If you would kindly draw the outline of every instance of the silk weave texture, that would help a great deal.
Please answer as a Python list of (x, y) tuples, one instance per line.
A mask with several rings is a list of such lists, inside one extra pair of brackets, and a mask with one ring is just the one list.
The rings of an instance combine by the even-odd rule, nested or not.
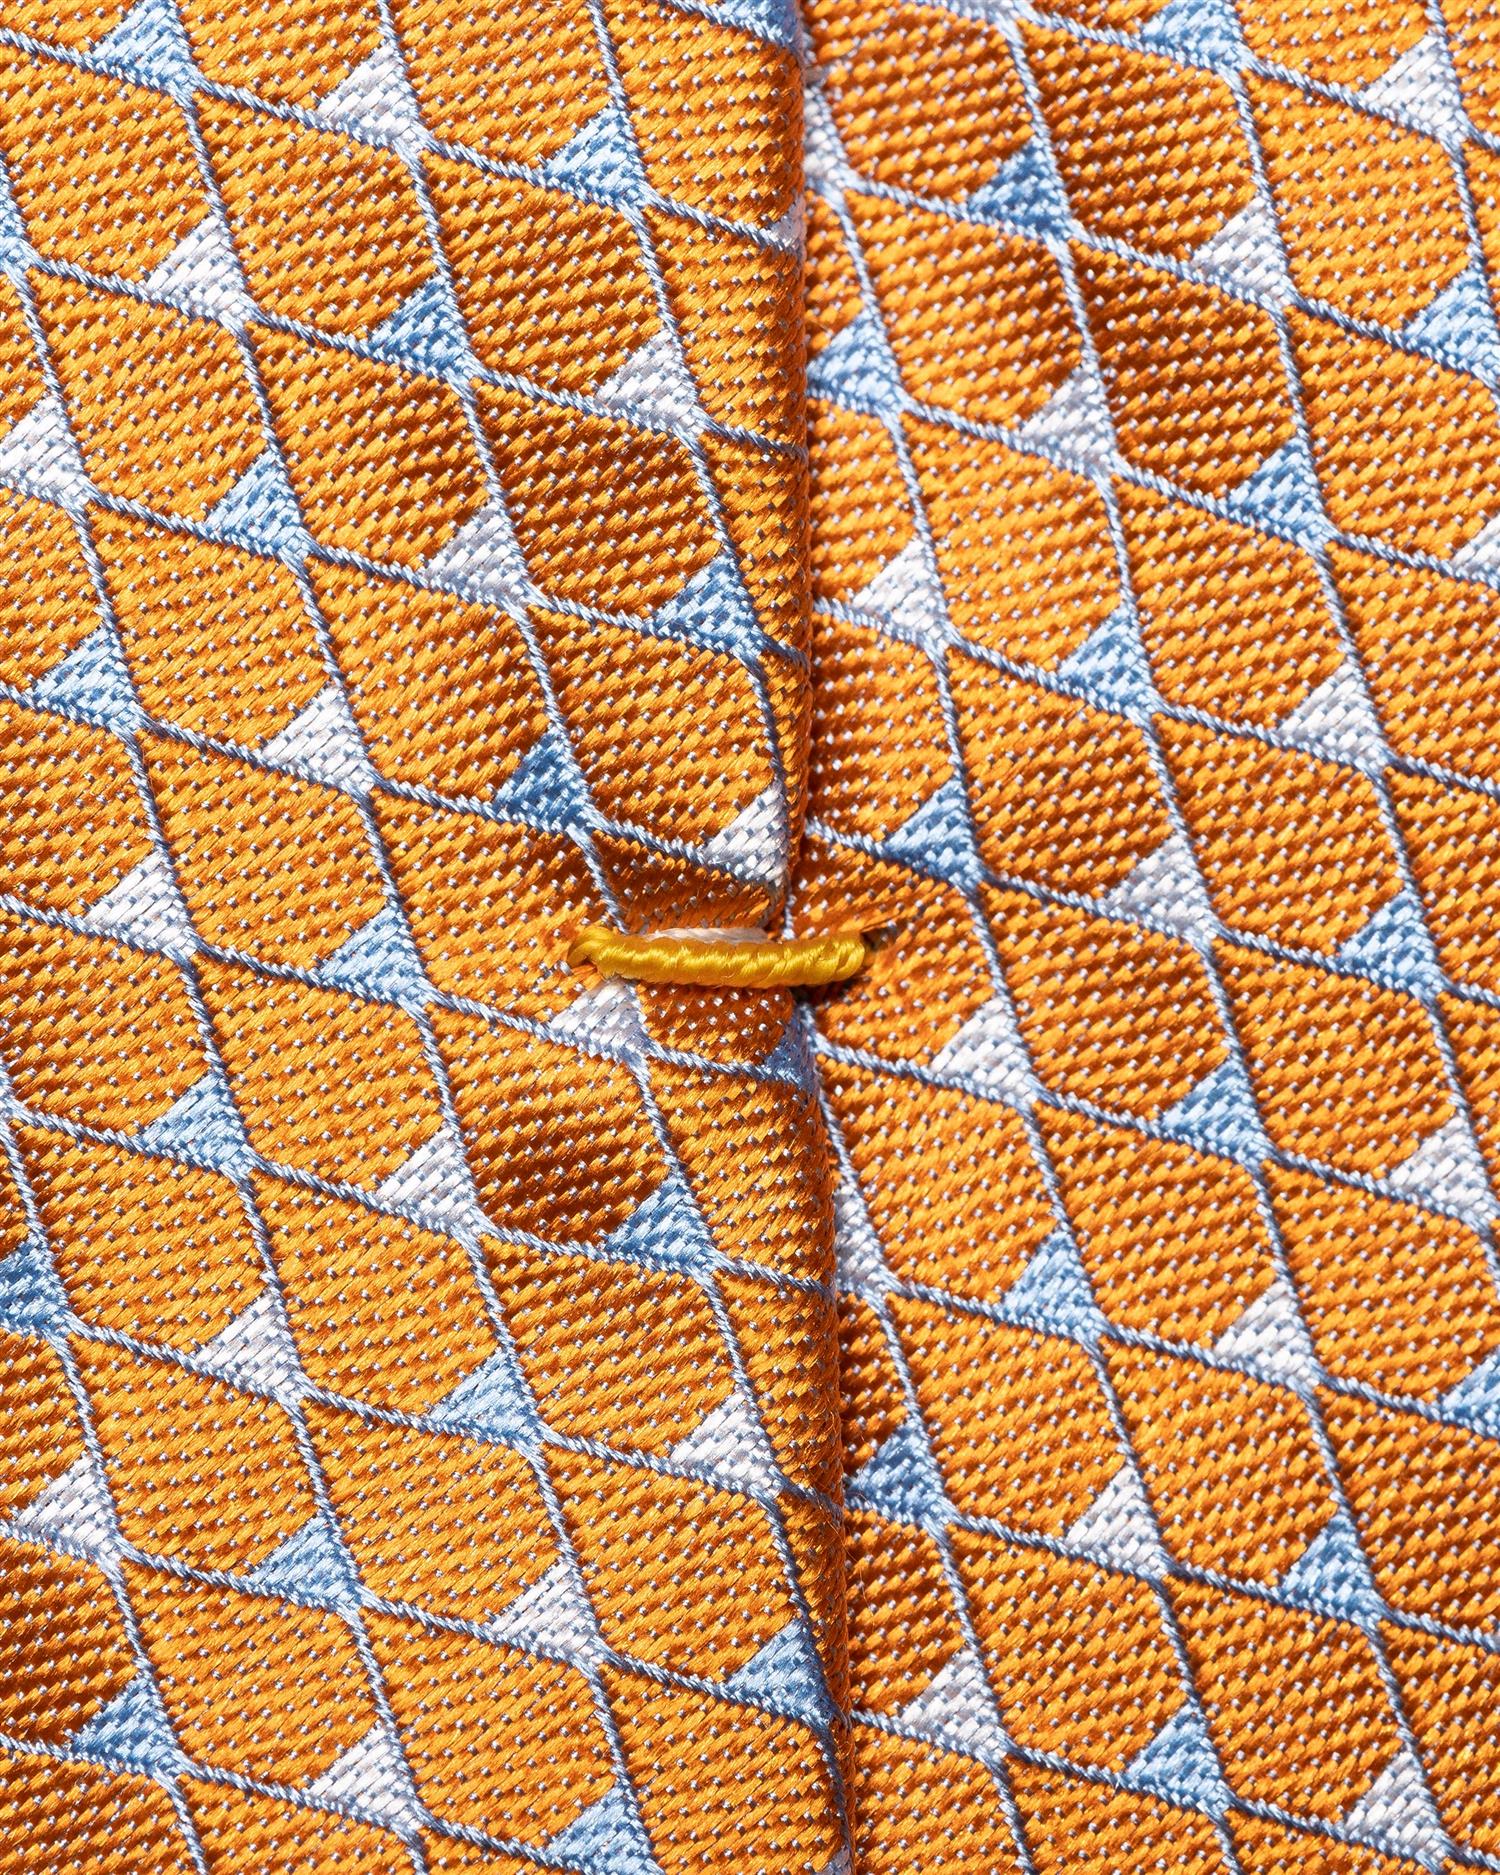
[[(320, 0), (316, 0), (0, 0), (0, 1870), (6, 1875), (1052, 1875), (1394, 1875), (1500, 1869), (1500, 1291), (1500, 10), (1489, 0), (812, 0)], [(876, 934), (863, 971), (818, 992), (635, 984), (568, 959), (582, 930)]]

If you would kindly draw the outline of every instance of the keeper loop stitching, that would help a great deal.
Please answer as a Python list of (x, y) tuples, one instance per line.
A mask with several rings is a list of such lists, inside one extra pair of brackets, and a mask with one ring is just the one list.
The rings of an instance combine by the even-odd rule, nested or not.
[(631, 936), (600, 927), (587, 927), (578, 933), (567, 955), (570, 965), (590, 964), (606, 976), (652, 984), (755, 989), (820, 987), (852, 978), (865, 964), (872, 949), (863, 932), (844, 931), (796, 939), (771, 939), (757, 932), (673, 933)]

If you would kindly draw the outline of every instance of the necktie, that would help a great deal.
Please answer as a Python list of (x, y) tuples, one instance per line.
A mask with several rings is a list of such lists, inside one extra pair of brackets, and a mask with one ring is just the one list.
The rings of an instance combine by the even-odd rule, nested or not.
[[(868, 0), (492, 0), (4, 0), (0, 5), (0, 1144), (0, 1869), (810, 1875), (1481, 1870), (1500, 1860), (1496, 955), (1500, 350), (1488, 268), (1500, 219), (1500, 26), (1480, 7), (1301, 0)], [(818, 988), (795, 961), (846, 946)]]

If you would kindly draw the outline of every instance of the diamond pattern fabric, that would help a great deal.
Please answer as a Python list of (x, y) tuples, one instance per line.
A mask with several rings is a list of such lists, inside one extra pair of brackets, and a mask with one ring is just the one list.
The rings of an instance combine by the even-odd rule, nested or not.
[(864, 897), (902, 908), (869, 972), (818, 1009), (819, 1084), (837, 1154), (855, 1858), (864, 1870), (1428, 1870), (1489, 1867), (1497, 1853), (1492, 1508), (1498, 1466), (1493, 923), (1494, 777), (1483, 769), (1494, 707), (1496, 333), (1479, 44), (1496, 42), (1487, 10), (1194, 4), (971, 8), (810, 0), (808, 332), (815, 601), (813, 766), (795, 915), (813, 928)]
[[(1500, 1868), (1500, 757), (1500, 13), (1387, 0), (568, 0), (0, 0), (0, 1870), (454, 1875), (1047, 1875), (1060, 1870), (1376, 1875)], [(876, 932), (866, 969), (814, 994), (626, 982), (569, 960), (578, 930)]]
[(0, 1647), (7, 1867), (231, 1870), (687, 1870), (713, 1851), (747, 1867), (842, 1868), (847, 1841), (830, 1182), (806, 1050), (788, 996), (634, 995), (566, 967), (578, 921), (757, 923), (783, 904), (807, 760), (799, 67), (778, 25), (640, 1), (520, 0), (485, 13), (288, 0), (272, 9), (146, 0), (132, 10), (0, 9), (7, 637), (1, 782), (6, 1128), (4, 1634)]

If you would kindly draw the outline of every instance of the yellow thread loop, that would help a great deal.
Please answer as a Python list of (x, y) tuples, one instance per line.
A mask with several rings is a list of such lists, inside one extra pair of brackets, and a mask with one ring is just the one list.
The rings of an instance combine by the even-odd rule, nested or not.
[(848, 979), (864, 965), (869, 949), (859, 932), (843, 932), (789, 941), (754, 937), (629, 936), (600, 927), (588, 927), (578, 934), (567, 957), (570, 964), (590, 963), (603, 974), (647, 983), (733, 988), (817, 987)]

